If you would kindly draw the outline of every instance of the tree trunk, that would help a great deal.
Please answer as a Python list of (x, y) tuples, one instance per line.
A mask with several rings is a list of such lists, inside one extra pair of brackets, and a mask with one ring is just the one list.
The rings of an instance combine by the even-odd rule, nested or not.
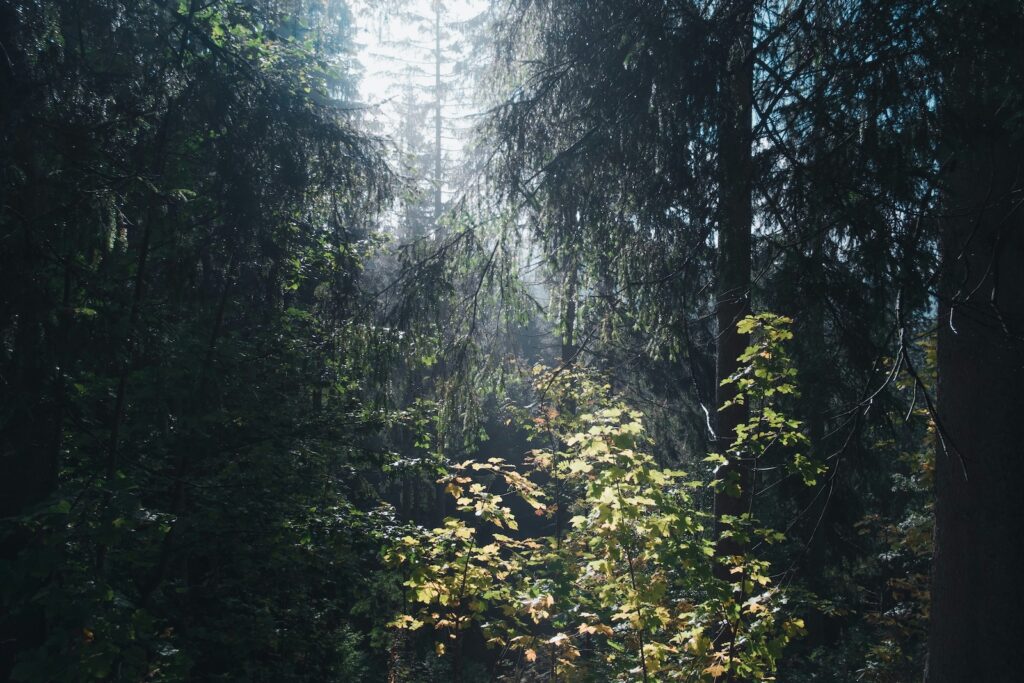
[[(737, 359), (747, 347), (748, 337), (737, 332), (737, 323), (750, 312), (752, 193), (752, 163), (751, 148), (753, 7), (753, 0), (738, 0), (724, 7), (724, 20), (721, 33), (731, 39), (725, 48), (724, 72), (718, 149), (720, 176), (718, 218), (718, 253), (716, 303), (718, 333), (716, 370), (718, 406), (735, 396), (734, 386), (721, 386), (721, 381), (735, 373), (739, 366)], [(715, 495), (716, 527), (722, 515), (738, 515), (748, 510), (748, 502), (744, 493), (749, 491), (750, 468), (730, 457), (729, 463), (719, 469), (718, 478), (738, 480), (741, 495), (732, 495), (723, 491)], [(746, 422), (749, 412), (745, 405), (735, 405), (718, 413), (717, 450), (728, 458), (728, 450), (735, 438), (737, 426)], [(731, 555), (743, 551), (734, 541), (720, 544), (720, 552)]]
[[(6, 523), (0, 530), (0, 564), (16, 565), (46, 540), (35, 535), (17, 518), (48, 500), (57, 491), (63, 416), (63, 375), (61, 333), (46, 321), (52, 316), (61, 318), (61, 329), (68, 325), (66, 306), (54, 316), (55, 303), (47, 287), (48, 267), (41, 235), (55, 228), (41, 219), (44, 199), (39, 190), (43, 172), (26, 139), (18, 148), (17, 159), (28, 173), (21, 196), (10, 198), (14, 214), (22, 216), (20, 240), (10, 245), (13, 257), (3, 259), (21, 274), (21, 288), (15, 303), (17, 313), (2, 331), (14, 340), (1, 385), (6, 394), (0, 404), (5, 419), (0, 424), (0, 519)], [(0, 679), (6, 681), (20, 653), (39, 647), (49, 634), (43, 608), (30, 603), (14, 614), (0, 614)], [(40, 590), (51, 580), (50, 575), (24, 578), (22, 589)]]
[(1024, 141), (1012, 119), (1020, 104), (1006, 106), (1008, 83), (1021, 96), (1020, 79), (1024, 71), (1024, 14), (1015, 3), (1003, 3), (1005, 17), (996, 13), (984, 18), (956, 7), (948, 19), (953, 57), (946, 65), (943, 111), (944, 139), (950, 152), (941, 239), (942, 278), (939, 296), (937, 352), (939, 443), (936, 461), (935, 552), (933, 565), (931, 619), (926, 680), (930, 683), (1016, 680), (1014, 659), (1022, 624), (1024, 589), (1019, 562), (1024, 553), (1024, 518), (1019, 507), (1019, 488), (1024, 476), (1024, 417), (1024, 226)]
[(442, 6), (440, 0), (435, 0), (434, 7), (434, 54), (435, 80), (434, 84), (435, 108), (434, 124), (435, 128), (435, 148), (433, 188), (434, 214), (435, 231), (439, 228), (438, 224), (443, 210), (443, 158), (442, 135), (442, 112), (443, 100), (441, 74), (442, 55), (441, 50), (441, 20)]

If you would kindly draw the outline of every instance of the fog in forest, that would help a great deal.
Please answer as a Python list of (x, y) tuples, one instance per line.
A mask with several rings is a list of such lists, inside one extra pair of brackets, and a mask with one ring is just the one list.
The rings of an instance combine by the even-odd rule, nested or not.
[(1016, 486), (1024, 480), (1024, 12), (1019, 0), (110, 0), (0, 0), (0, 680), (16, 682), (689, 683), (958, 683), (1019, 681), (1024, 523)]

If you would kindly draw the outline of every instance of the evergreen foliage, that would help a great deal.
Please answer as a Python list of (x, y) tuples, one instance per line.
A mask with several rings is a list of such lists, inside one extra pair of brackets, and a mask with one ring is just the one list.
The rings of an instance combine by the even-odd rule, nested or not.
[[(1018, 0), (592, 0), (495, 0), (473, 12), (456, 0), (0, 0), (0, 681), (56, 681), (725, 681), (1016, 681), (1023, 518), (1016, 507), (1024, 393), (1024, 10)], [(361, 75), (373, 54), (359, 40), (369, 21), (422, 28), (415, 56), (432, 82), (425, 95), (404, 82), (390, 129), (361, 102)]]

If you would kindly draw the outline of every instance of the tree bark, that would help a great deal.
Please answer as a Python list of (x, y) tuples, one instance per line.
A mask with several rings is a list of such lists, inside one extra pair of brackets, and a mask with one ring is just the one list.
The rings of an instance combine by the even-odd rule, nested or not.
[(935, 473), (935, 538), (928, 662), (925, 678), (928, 683), (1015, 680), (1015, 655), (1022, 624), (1024, 589), (1019, 562), (1024, 553), (1024, 519), (1019, 506), (1019, 486), (1024, 477), (1024, 342), (1024, 148), (1024, 140), (1012, 120), (1016, 106), (1007, 107), (1006, 85), (1016, 83), (1018, 98), (1024, 67), (1024, 13), (1016, 3), (1002, 3), (1005, 14), (983, 18), (953, 7), (947, 17), (953, 56), (944, 74), (943, 131), (949, 158), (941, 237), (942, 276), (939, 294), (937, 356), (939, 441)]
[[(23, 555), (44, 542), (17, 518), (50, 499), (57, 490), (63, 424), (63, 375), (61, 333), (48, 320), (51, 316), (62, 318), (61, 329), (68, 325), (66, 308), (58, 310), (46, 281), (51, 274), (42, 235), (55, 227), (40, 218), (46, 200), (40, 189), (43, 170), (28, 138), (17, 146), (15, 158), (28, 177), (19, 196), (10, 198), (10, 202), (20, 220), (20, 236), (9, 244), (12, 254), (2, 260), (19, 274), (20, 289), (13, 308), (18, 313), (5, 321), (13, 343), (0, 385), (5, 393), (2, 403), (4, 421), (0, 424), (0, 519), (6, 523), (0, 529), (0, 563), (18, 564)], [(17, 614), (0, 614), (0, 680), (7, 680), (20, 653), (41, 646), (49, 633), (43, 608), (29, 604)], [(39, 590), (52, 580), (47, 576), (25, 579), (21, 589)]]
[[(724, 20), (720, 33), (731, 41), (724, 46), (724, 71), (718, 149), (720, 175), (718, 217), (718, 245), (716, 313), (718, 331), (716, 370), (717, 389), (716, 404), (720, 406), (735, 396), (734, 385), (722, 386), (721, 382), (739, 369), (738, 358), (748, 345), (748, 337), (737, 332), (737, 323), (750, 312), (752, 195), (752, 158), (751, 154), (753, 7), (753, 0), (737, 0), (724, 7)], [(723, 491), (716, 494), (714, 504), (717, 531), (722, 530), (720, 520), (723, 515), (738, 515), (749, 510), (745, 494), (749, 489), (750, 469), (730, 456), (728, 464), (719, 468), (718, 479), (738, 479), (741, 495), (735, 496)], [(735, 438), (737, 426), (747, 422), (749, 411), (745, 405), (735, 405), (718, 413), (717, 436), (718, 452), (729, 457), (728, 450)], [(720, 544), (719, 552), (730, 555), (743, 552), (737, 543), (728, 541)]]

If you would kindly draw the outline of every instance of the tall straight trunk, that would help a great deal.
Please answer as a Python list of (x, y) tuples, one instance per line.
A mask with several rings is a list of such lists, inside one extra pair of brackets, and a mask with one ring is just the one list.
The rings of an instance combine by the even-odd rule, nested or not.
[(440, 0), (434, 0), (434, 54), (435, 80), (434, 84), (435, 106), (435, 114), (434, 118), (435, 132), (434, 187), (434, 221), (436, 225), (439, 220), (443, 210), (442, 180), (443, 164), (442, 137), (442, 103), (443, 105), (441, 74), (441, 21), (442, 5)]
[[(813, 129), (810, 150), (812, 162), (805, 181), (807, 223), (799, 227), (806, 241), (806, 250), (801, 248), (800, 277), (803, 282), (795, 289), (798, 298), (792, 304), (797, 313), (796, 359), (802, 394), (802, 407), (812, 459), (816, 462), (827, 462), (826, 425), (830, 397), (837, 384), (830, 372), (826, 320), (826, 301), (827, 293), (825, 269), (831, 214), (828, 201), (820, 200), (833, 192), (834, 175), (829, 167), (833, 162), (828, 144), (831, 125), (829, 119), (830, 99), (828, 91), (829, 79), (824, 70), (814, 70), (811, 100)], [(833, 531), (836, 507), (830, 497), (819, 496), (816, 489), (806, 487), (801, 480), (793, 480), (786, 485), (783, 495), (797, 502), (801, 509), (810, 509), (809, 519), (816, 520), (808, 540), (807, 556), (803, 563), (809, 585), (815, 590), (828, 589), (822, 580), (826, 577), (830, 554), (835, 551), (839, 542)], [(831, 49), (829, 38), (834, 21), (830, 15), (827, 0), (814, 0), (812, 17), (814, 49), (819, 59), (825, 60)], [(808, 613), (808, 642), (817, 647), (831, 645), (839, 635), (834, 618), (819, 612)]]
[[(735, 0), (724, 7), (721, 34), (727, 37), (721, 98), (721, 118), (718, 143), (719, 170), (718, 246), (716, 312), (718, 330), (716, 369), (718, 407), (735, 396), (734, 386), (721, 386), (721, 381), (734, 374), (739, 368), (738, 358), (747, 347), (748, 337), (737, 332), (737, 323), (750, 312), (752, 197), (751, 117), (753, 72), (751, 54), (753, 39), (753, 0)], [(721, 530), (720, 518), (724, 515), (738, 515), (748, 510), (748, 502), (745, 493), (749, 491), (750, 467), (731, 458), (719, 471), (719, 477), (739, 483), (740, 496), (723, 490), (715, 495), (716, 526)], [(718, 413), (717, 442), (718, 451), (725, 456), (735, 438), (737, 426), (747, 422), (749, 411), (745, 405), (735, 405)], [(721, 543), (720, 551), (726, 554), (740, 553), (743, 549), (732, 541)]]
[(927, 679), (929, 683), (1017, 680), (1015, 654), (1023, 624), (1024, 584), (1021, 580), (1020, 557), (1024, 556), (1024, 521), (1019, 502), (1024, 469), (1024, 256), (1024, 139), (1013, 117), (1019, 113), (1019, 98), (1024, 92), (1024, 13), (1018, 3), (984, 3), (991, 17), (950, 6), (947, 18), (953, 57), (945, 66), (942, 107), (944, 139), (950, 158), (941, 224), (941, 279), (937, 349), (939, 443), (935, 471), (935, 533)]
[[(829, 398), (825, 312), (826, 290), (825, 265), (829, 218), (825, 203), (814, 207), (809, 214), (814, 219), (809, 228), (811, 232), (807, 260), (807, 281), (811, 287), (800, 288), (806, 295), (803, 332), (807, 338), (805, 342), (807, 372), (804, 376), (806, 403), (809, 409), (807, 416), (808, 435), (815, 460), (824, 460), (823, 442)], [(824, 179), (823, 187), (813, 188), (813, 202), (821, 194), (827, 193), (831, 177), (826, 167), (830, 163), (827, 139), (830, 127), (827, 112), (829, 100), (827, 92), (828, 80), (822, 72), (814, 72), (814, 107), (813, 122), (814, 127), (812, 152), (816, 179)], [(815, 27), (815, 49), (823, 60), (830, 49), (828, 42), (830, 22), (826, 0), (814, 0), (813, 20)]]
[[(5, 413), (0, 424), (0, 520), (16, 522), (0, 528), (0, 563), (18, 566), (22, 555), (45, 542), (17, 518), (50, 499), (57, 491), (64, 403), (61, 330), (56, 330), (48, 320), (51, 316), (61, 318), (60, 329), (67, 327), (67, 295), (63, 310), (55, 310), (57, 303), (48, 288), (49, 267), (41, 234), (55, 228), (42, 219), (46, 199), (40, 190), (43, 170), (27, 138), (16, 150), (16, 159), (27, 172), (23, 192), (9, 200), (15, 215), (21, 216), (21, 234), (9, 247), (20, 263), (5, 257), (20, 273), (22, 285), (14, 308), (17, 312), (5, 334), (11, 334), (13, 342), (7, 367), (11, 370), (4, 380), (6, 395), (0, 405)], [(0, 680), (7, 680), (20, 654), (41, 646), (48, 635), (46, 616), (41, 606), (29, 604), (17, 613), (6, 614), (0, 609)], [(52, 580), (48, 575), (26, 578), (22, 589), (39, 590)]]
[(568, 366), (574, 362), (578, 351), (575, 341), (575, 332), (576, 322), (578, 277), (575, 259), (569, 258), (567, 262), (564, 286), (565, 306), (563, 325), (561, 349), (561, 362), (563, 366)]
[[(575, 338), (577, 311), (578, 267), (576, 255), (570, 246), (566, 251), (563, 265), (564, 275), (562, 290), (564, 305), (562, 313), (562, 328), (560, 356), (561, 367), (568, 370), (575, 364), (578, 351)], [(565, 515), (563, 514), (564, 496), (564, 483), (558, 472), (557, 458), (552, 473), (554, 488), (556, 547), (560, 548), (562, 539)], [(558, 408), (560, 412), (572, 414), (576, 412), (577, 405), (574, 395), (575, 383), (572, 383), (568, 394)], [(570, 204), (563, 210), (563, 220), (567, 234), (573, 234), (574, 212)], [(561, 445), (553, 438), (552, 449), (556, 454), (562, 450)]]
[(576, 330), (579, 259), (576, 249), (577, 213), (574, 202), (562, 199), (561, 215), (565, 244), (563, 248), (564, 256), (561, 266), (563, 278), (562, 287), (562, 295), (564, 299), (561, 346), (561, 362), (563, 366), (568, 366), (575, 360), (577, 353), (575, 329)]

